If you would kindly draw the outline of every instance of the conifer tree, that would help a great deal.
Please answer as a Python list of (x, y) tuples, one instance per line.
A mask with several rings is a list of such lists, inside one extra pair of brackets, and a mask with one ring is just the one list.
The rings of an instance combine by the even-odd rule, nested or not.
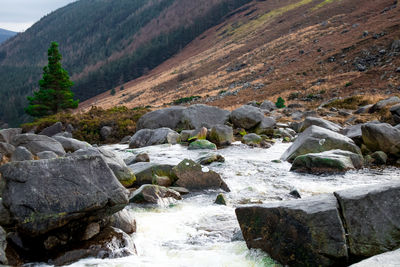
[(71, 89), (73, 85), (66, 70), (62, 69), (61, 62), (62, 57), (59, 51), (57, 42), (52, 42), (48, 51), (48, 65), (43, 68), (43, 76), (39, 83), (39, 91), (35, 92), (33, 97), (28, 97), (29, 106), (25, 109), (26, 113), (34, 117), (41, 117), (55, 114), (62, 110), (69, 109), (73, 109), (78, 107), (79, 100), (73, 100), (74, 95)]

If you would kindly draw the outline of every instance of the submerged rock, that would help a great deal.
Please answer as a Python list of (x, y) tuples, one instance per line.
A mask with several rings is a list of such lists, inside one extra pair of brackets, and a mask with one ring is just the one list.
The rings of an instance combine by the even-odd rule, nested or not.
[(285, 152), (282, 156), (282, 159), (290, 162), (294, 161), (296, 157), (307, 154), (312, 153), (317, 153), (337, 149), (348, 151), (358, 154), (361, 154), (360, 148), (355, 144), (353, 140), (345, 136), (340, 134), (318, 126), (313, 125), (300, 134), (294, 142)]
[(212, 142), (218, 146), (229, 146), (234, 140), (233, 131), (232, 127), (225, 125), (216, 125), (214, 126), (213, 126), (210, 132), (208, 139)]
[(221, 193), (219, 195), (218, 193), (216, 200), (215, 199), (215, 204), (221, 205), (225, 205), (226, 207), (227, 203), (225, 197), (225, 195)]
[(260, 249), (266, 252), (274, 259), (285, 265), (294, 266), (321, 266), (344, 265), (348, 256), (344, 229), (340, 217), (337, 207), (337, 200), (332, 194), (311, 197), (298, 200), (270, 203), (257, 206), (252, 205), (240, 207), (236, 209), (236, 214), (246, 243), (249, 248)]
[(217, 189), (221, 188), (225, 191), (230, 192), (230, 190), (227, 185), (222, 179), (219, 174), (209, 169), (198, 164), (191, 160), (185, 159), (172, 169), (177, 178), (176, 185), (190, 189), (196, 190), (213, 189)]
[(348, 151), (338, 150), (332, 150), (319, 153), (313, 153), (302, 155), (296, 157), (291, 167), (291, 171), (313, 173), (319, 174), (322, 173), (329, 173), (344, 172), (353, 169), (359, 169), (363, 167), (363, 158), (360, 154), (356, 154)]
[(135, 173), (136, 179), (135, 185), (153, 184), (155, 181), (156, 176), (161, 177), (167, 177), (170, 179), (171, 183), (173, 183), (178, 179), (172, 170), (174, 166), (173, 165), (165, 164), (150, 163), (146, 162), (140, 162), (142, 163), (137, 163), (129, 166), (130, 169)]
[(209, 165), (214, 162), (225, 162), (225, 158), (221, 155), (216, 153), (208, 153), (208, 154), (200, 156), (196, 161), (198, 163), (202, 165)]
[(243, 143), (252, 146), (257, 146), (261, 143), (262, 139), (261, 136), (258, 135), (254, 133), (249, 133), (251, 134), (245, 134), (247, 135), (243, 136)]

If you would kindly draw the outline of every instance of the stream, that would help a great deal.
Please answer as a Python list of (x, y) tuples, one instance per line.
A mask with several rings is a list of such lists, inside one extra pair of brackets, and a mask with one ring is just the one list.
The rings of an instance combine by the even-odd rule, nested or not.
[[(235, 214), (235, 207), (242, 204), (257, 203), (293, 199), (289, 192), (294, 189), (298, 190), (302, 197), (331, 192), (356, 186), (375, 184), (400, 179), (400, 169), (394, 168), (352, 171), (341, 175), (318, 176), (289, 172), (291, 164), (286, 162), (276, 163), (271, 161), (280, 158), (283, 153), (291, 144), (278, 142), (269, 149), (252, 148), (240, 143), (235, 143), (229, 147), (217, 151), (225, 157), (225, 163), (214, 163), (208, 167), (219, 173), (231, 189), (231, 193), (224, 193), (229, 205), (223, 206), (214, 204), (217, 194), (222, 191), (211, 190), (200, 193), (193, 193), (183, 196), (183, 200), (164, 207), (130, 205), (127, 209), (135, 214), (137, 225), (137, 232), (132, 236), (137, 249), (137, 255), (123, 258), (111, 259), (85, 259), (69, 266), (177, 266), (181, 267), (192, 266), (224, 266), (228, 267), (261, 266), (279, 266), (265, 253), (259, 250), (248, 250), (245, 243), (241, 237), (240, 229)], [(177, 164), (182, 160), (187, 158), (195, 160), (202, 154), (207, 152), (199, 150), (189, 150), (185, 147), (180, 145), (164, 145), (148, 147), (137, 149), (128, 149), (128, 145), (111, 145), (102, 147), (113, 151), (123, 158), (144, 152), (149, 154), (151, 161), (156, 163)]]

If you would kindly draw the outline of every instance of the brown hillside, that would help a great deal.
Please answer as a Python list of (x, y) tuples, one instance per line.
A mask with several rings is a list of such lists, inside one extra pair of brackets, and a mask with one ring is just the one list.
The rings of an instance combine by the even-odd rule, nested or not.
[(120, 91), (118, 87), (114, 96), (107, 92), (82, 103), (81, 110), (85, 110), (92, 106), (99, 106), (104, 108), (120, 105), (132, 107), (149, 105), (156, 108), (168, 105), (175, 100), (196, 95), (203, 97), (195, 103), (205, 103), (231, 109), (253, 100), (260, 101), (267, 99), (274, 100), (280, 95), (291, 102), (307, 102), (316, 105), (327, 99), (355, 94), (378, 95), (388, 95), (400, 92), (400, 73), (395, 72), (400, 65), (400, 47), (392, 46), (400, 37), (400, 9), (394, 0), (357, 0), (269, 0), (267, 1), (254, 1), (229, 15), (222, 24), (210, 29), (186, 47), (177, 55), (142, 77), (124, 85), (124, 90)]

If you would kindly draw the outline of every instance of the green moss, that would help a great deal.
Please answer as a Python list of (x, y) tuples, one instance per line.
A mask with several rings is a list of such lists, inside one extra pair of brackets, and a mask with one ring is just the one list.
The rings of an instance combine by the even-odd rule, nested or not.
[(212, 143), (207, 140), (198, 140), (191, 143), (190, 142), (189, 148), (190, 150), (201, 149), (206, 149), (215, 150), (217, 149), (216, 145)]

